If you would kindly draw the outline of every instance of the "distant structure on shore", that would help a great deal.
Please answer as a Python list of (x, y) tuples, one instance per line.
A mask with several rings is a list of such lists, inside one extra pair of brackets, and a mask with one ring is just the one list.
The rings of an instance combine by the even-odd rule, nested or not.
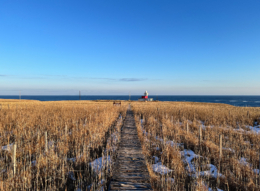
[(142, 97), (137, 100), (139, 101), (153, 101), (153, 98), (148, 98), (148, 93), (146, 90), (143, 97), (142, 95)]

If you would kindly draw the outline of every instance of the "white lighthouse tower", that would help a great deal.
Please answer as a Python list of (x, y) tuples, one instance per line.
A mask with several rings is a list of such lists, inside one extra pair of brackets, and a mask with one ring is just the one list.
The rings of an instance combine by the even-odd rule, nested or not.
[(147, 89), (144, 94), (144, 96), (148, 98), (148, 94)]
[(146, 90), (144, 93), (144, 96), (143, 96), (137, 100), (141, 101), (153, 101), (153, 98), (148, 98), (148, 93)]

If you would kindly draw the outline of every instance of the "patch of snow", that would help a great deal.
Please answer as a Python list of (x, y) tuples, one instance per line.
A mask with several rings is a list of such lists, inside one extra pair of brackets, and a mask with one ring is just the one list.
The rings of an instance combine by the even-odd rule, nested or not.
[(211, 169), (207, 171), (204, 171), (200, 172), (200, 176), (208, 176), (216, 178), (219, 177), (225, 177), (220, 173), (218, 173), (218, 171), (216, 167), (217, 166), (215, 166), (211, 164), (209, 164), (207, 165), (206, 166)]
[(92, 184), (91, 184), (87, 186), (87, 190), (90, 190), (92, 186)]
[(167, 182), (171, 182), (169, 183), (174, 184), (174, 178), (167, 178)]
[(256, 134), (260, 133), (260, 125), (256, 126), (253, 126), (255, 127), (249, 126), (245, 126), (255, 133), (258, 133)]
[(156, 135), (155, 139), (160, 141), (162, 142), (165, 141), (161, 138), (157, 136)]
[(2, 145), (2, 150), (11, 151), (14, 143), (11, 143), (11, 144), (3, 146)]
[[(209, 187), (208, 190), (209, 191), (213, 191), (213, 189)], [(217, 188), (217, 191), (224, 191), (224, 190)]]
[(200, 125), (198, 126), (201, 126), (203, 130), (205, 130), (207, 126), (203, 125), (206, 123), (203, 121), (199, 121)]
[(69, 161), (76, 162), (76, 157), (74, 158), (68, 158), (67, 160)]
[(3, 173), (7, 172), (6, 169), (2, 169), (4, 170), (1, 170), (0, 174)]
[(253, 170), (255, 174), (259, 174), (259, 169), (255, 169)]
[(188, 120), (186, 121), (190, 124), (194, 123), (190, 120)]
[(96, 174), (100, 174), (99, 173), (102, 169), (103, 168), (107, 165), (108, 162), (108, 164), (112, 163), (112, 161), (109, 155), (106, 157), (101, 157), (97, 159), (92, 162), (89, 163), (89, 165)]
[(83, 156), (81, 155), (77, 156), (79, 157), (70, 158), (66, 159), (69, 161), (76, 162), (76, 160), (81, 158)]
[(36, 166), (37, 163), (36, 160), (34, 160), (31, 162), (33, 166)]
[(247, 162), (247, 158), (242, 157), (239, 162), (239, 163), (243, 165), (252, 167), (252, 164)]
[(193, 159), (201, 157), (200, 156), (195, 154), (193, 151), (184, 149), (184, 151), (181, 151), (181, 154), (183, 158), (183, 162), (187, 164), (186, 170), (187, 169), (190, 173), (194, 173), (196, 172), (196, 168), (195, 168), (194, 164), (192, 164)]
[(181, 126), (182, 126), (183, 123), (181, 122), (176, 121), (175, 124)]
[(153, 156), (155, 163), (155, 164), (159, 162), (159, 158), (157, 156)]
[(233, 153), (235, 153), (235, 150), (230, 148), (226, 148), (224, 147), (221, 149), (231, 151)]
[(233, 131), (243, 132), (246, 131), (240, 128), (236, 129), (233, 129)]
[(170, 172), (172, 172), (172, 170), (167, 167), (161, 164), (163, 163), (159, 162), (153, 165), (153, 171), (161, 174), (164, 175)]
[(156, 147), (155, 150), (160, 151), (161, 150), (160, 147)]
[[(207, 191), (211, 191), (216, 190), (211, 188), (208, 186), (208, 185), (203, 182), (203, 183), (206, 188), (207, 189), (209, 190)], [(222, 190), (218, 188), (217, 189), (216, 187), (217, 191), (224, 191)]]
[(143, 135), (144, 133), (147, 137), (148, 135), (148, 131), (147, 133), (144, 129), (143, 131)]
[(240, 164), (245, 165), (245, 166), (249, 164), (246, 160), (248, 160), (246, 158), (242, 157), (241, 156), (240, 162), (239, 160)]
[(105, 152), (105, 154), (108, 150), (109, 151), (115, 152), (117, 149), (117, 145), (116, 145), (119, 141), (119, 132), (115, 132), (108, 138), (107, 143), (107, 148), (108, 148), (110, 149), (106, 149)]
[(186, 169), (190, 174), (192, 177), (203, 176), (208, 176), (212, 177), (217, 178), (217, 176), (221, 176), (225, 177), (220, 173), (218, 173), (218, 171), (216, 167), (214, 165), (210, 164), (206, 165), (207, 168), (209, 168), (209, 170), (200, 172), (199, 174), (197, 173), (195, 164), (194, 164), (193, 160), (197, 158), (198, 158), (202, 157), (196, 154), (192, 151), (190, 150), (186, 150), (186, 149), (183, 151), (181, 151), (181, 154), (183, 158), (183, 161), (186, 165), (187, 163)]
[(182, 143), (176, 143), (173, 141), (166, 141), (166, 144), (168, 144), (172, 146), (173, 148), (175, 145), (179, 147), (183, 147), (185, 145)]
[(74, 173), (70, 171), (68, 174), (68, 176), (71, 180), (76, 181), (76, 178), (74, 177)]

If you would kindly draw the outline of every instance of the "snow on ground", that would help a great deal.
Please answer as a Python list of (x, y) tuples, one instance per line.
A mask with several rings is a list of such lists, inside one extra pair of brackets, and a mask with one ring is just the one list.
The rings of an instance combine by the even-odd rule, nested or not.
[[(209, 187), (208, 186), (208, 191), (213, 191), (213, 189)], [(224, 191), (224, 190), (217, 188), (217, 191)]]
[[(184, 151), (180, 151), (183, 158), (183, 162), (187, 164), (186, 170), (191, 173), (192, 176), (196, 176), (197, 178), (197, 175), (202, 176), (208, 176), (216, 178), (219, 177), (226, 177), (220, 173), (218, 173), (218, 169), (214, 165), (210, 164), (207, 164), (206, 167), (210, 169), (209, 170), (203, 171), (198, 174), (196, 171), (196, 168), (193, 163), (193, 160), (197, 158), (202, 157), (200, 156), (195, 154), (193, 151), (184, 149)], [(155, 156), (153, 156), (155, 163), (153, 166), (153, 171), (161, 174), (164, 175), (172, 171), (172, 170), (161, 164), (163, 163), (159, 162), (159, 158)], [(253, 127), (251, 126), (246, 126), (247, 128), (251, 130), (252, 131), (246, 131), (246, 133), (260, 133), (260, 125), (254, 124), (257, 125)], [(174, 143), (174, 141), (166, 141), (165, 144), (169, 144), (173, 147), (175, 145), (179, 146), (183, 146), (183, 144), (181, 143)], [(249, 163), (248, 163), (246, 158), (242, 157), (239, 162), (244, 165), (246, 165), (253, 166)], [(141, 118), (141, 128), (143, 132), (147, 137), (149, 133), (145, 131), (143, 127), (143, 121)], [(207, 126), (205, 126), (203, 121), (199, 121), (201, 127), (205, 130)], [(242, 128), (236, 129), (231, 128), (233, 129), (232, 130), (240, 132), (245, 132), (245, 130), (241, 129)], [(235, 150), (230, 148), (223, 148), (223, 150), (228, 150), (234, 153), (235, 153)], [(164, 142), (164, 140), (156, 135), (155, 139)], [(259, 174), (260, 169), (253, 169), (254, 173)], [(213, 189), (209, 187), (207, 187), (209, 191), (213, 191)], [(224, 191), (218, 188), (217, 188), (217, 191)], [(188, 121), (189, 124), (192, 124), (192, 121)], [(215, 126), (209, 126), (208, 127), (212, 128)], [(218, 127), (221, 128), (225, 128), (223, 127)], [(174, 182), (174, 179), (171, 181)], [(160, 149), (158, 148), (156, 147), (156, 149)], [(180, 125), (182, 125), (181, 122)]]
[(13, 143), (11, 143), (11, 144), (3, 146), (2, 145), (2, 150), (11, 151), (13, 146)]
[(37, 162), (36, 164), (36, 160), (32, 160), (34, 161), (31, 161), (31, 164), (34, 166), (36, 166)]
[[(252, 164), (247, 162), (247, 158), (242, 157), (239, 161), (240, 164), (247, 166), (252, 168), (253, 165)], [(255, 174), (259, 174), (259, 169), (252, 169)]]
[(157, 156), (153, 156), (155, 163), (155, 164), (159, 162), (159, 158)]
[(173, 147), (176, 146), (180, 147), (184, 147), (184, 144), (182, 143), (176, 143), (173, 141), (167, 141), (165, 142), (168, 146), (168, 144)]
[[(257, 125), (257, 123), (255, 123), (255, 126), (247, 126), (245, 127), (249, 129), (252, 131), (247, 131), (245, 132), (250, 133), (258, 133), (256, 134), (260, 133), (260, 125)], [(203, 130), (207, 129), (205, 128), (208, 127), (213, 128), (214, 126), (215, 125), (210, 126), (205, 126), (203, 121), (198, 121)], [(227, 126), (227, 127), (232, 129), (233, 131), (244, 132), (246, 131), (243, 129), (241, 128), (234, 129), (233, 127)], [(226, 129), (228, 128), (222, 127), (218, 127), (221, 128)], [(193, 122), (189, 121), (190, 124)]]
[(180, 151), (181, 154), (183, 158), (183, 162), (186, 164), (187, 164), (186, 170), (190, 173), (195, 173), (196, 171), (196, 169), (193, 163), (192, 163), (195, 158), (200, 158), (200, 156), (195, 154), (193, 151), (184, 149), (184, 151)]
[(246, 166), (248, 166), (246, 165), (251, 166), (251, 164), (247, 162), (247, 159), (243, 157), (242, 156), (239, 162), (241, 164)]
[(161, 173), (159, 174), (164, 175), (169, 174), (167, 173), (174, 171), (172, 170), (167, 167), (161, 164), (163, 163), (159, 162), (153, 165), (153, 171), (157, 173)]
[(219, 177), (223, 177), (224, 179), (224, 176), (220, 173), (218, 173), (218, 171), (216, 167), (217, 166), (215, 166), (211, 164), (207, 164), (206, 167), (210, 169), (208, 171), (204, 171), (200, 172), (200, 176), (207, 176), (217, 178), (219, 175)]
[(89, 163), (89, 165), (93, 171), (97, 174), (99, 174), (104, 167), (108, 165), (106, 164), (111, 164), (112, 162), (112, 161), (109, 155), (106, 157), (101, 157), (97, 159), (92, 162)]
[(70, 158), (66, 159), (69, 161), (74, 162), (76, 162), (78, 158), (79, 159), (83, 156), (81, 155), (77, 156), (79, 157)]
[(0, 174), (7, 172), (7, 171), (8, 170), (4, 169), (0, 171)]
[[(209, 170), (200, 172), (199, 174), (197, 173), (196, 168), (193, 161), (197, 158), (198, 158), (202, 157), (198, 155), (193, 152), (194, 151), (183, 149), (185, 150), (181, 151), (180, 152), (183, 158), (183, 162), (186, 164), (187, 164), (186, 170), (190, 173), (191, 176), (195, 176), (197, 177), (198, 175), (203, 176), (208, 176), (212, 177), (217, 178), (217, 176), (224, 176), (220, 173), (218, 173), (216, 166), (209, 164), (205, 167), (209, 168)], [(161, 164), (163, 163), (159, 162), (159, 158), (155, 156), (153, 156), (155, 163), (153, 166), (153, 171), (162, 174), (167, 174), (167, 173), (172, 171), (172, 170)], [(183, 144), (181, 143), (176, 143), (173, 141), (167, 141), (164, 143), (171, 145), (172, 147), (176, 145), (179, 146), (183, 146)], [(156, 135), (155, 139), (160, 141), (163, 142), (165, 141), (161, 138), (157, 136)], [(145, 135), (147, 136), (148, 134), (143, 128), (143, 126), (141, 126)], [(231, 151), (235, 151), (229, 148), (224, 148)]]
[(109, 148), (105, 150), (105, 154), (108, 150), (109, 151), (115, 152), (117, 148), (117, 144), (119, 141), (119, 136), (120, 136), (119, 132), (115, 132), (108, 138), (107, 143), (107, 147), (109, 147)]
[(174, 184), (174, 178), (167, 178), (167, 182), (171, 182), (169, 183)]
[(260, 125), (258, 125), (253, 127), (251, 126), (245, 126), (248, 128), (253, 132), (259, 134), (260, 132)]
[[(160, 151), (161, 150), (160, 147), (156, 147), (155, 150)], [(155, 144), (154, 143), (154, 145), (155, 145)]]
[(68, 176), (71, 180), (76, 181), (76, 179), (73, 172), (70, 171), (68, 174)]
[[(165, 175), (173, 171), (174, 170), (172, 170), (167, 167), (163, 165), (162, 166), (162, 162), (158, 162), (161, 160), (156, 156), (153, 156), (155, 164), (153, 166), (153, 171), (162, 175)], [(173, 180), (169, 180), (172, 182), (174, 182), (174, 178)]]
[(222, 150), (227, 150), (233, 152), (231, 153), (235, 153), (235, 150), (230, 148), (227, 148), (223, 147)]
[(255, 169), (253, 170), (255, 174), (259, 174), (259, 169)]
[(192, 177), (203, 176), (208, 176), (216, 178), (219, 176), (223, 176), (224, 177), (221, 173), (218, 173), (217, 167), (211, 164), (207, 164), (207, 165), (203, 167), (207, 167), (210, 170), (202, 171), (199, 173), (197, 172), (195, 164), (194, 165), (194, 160), (199, 158), (202, 157), (198, 155), (193, 152), (194, 151), (184, 149), (184, 151), (181, 151), (181, 154), (183, 158), (183, 161), (186, 165), (187, 163), (186, 169), (190, 174)]

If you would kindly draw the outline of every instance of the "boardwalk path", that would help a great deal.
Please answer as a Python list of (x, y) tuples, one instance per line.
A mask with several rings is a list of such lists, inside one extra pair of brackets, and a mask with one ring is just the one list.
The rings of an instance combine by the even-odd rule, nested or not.
[(121, 134), (121, 141), (119, 146), (117, 159), (115, 165), (112, 179), (110, 185), (110, 190), (152, 190), (150, 183), (150, 179), (146, 164), (145, 163), (144, 155), (142, 154), (142, 150), (140, 141), (139, 141), (133, 113), (129, 107), (127, 113), (126, 118)]

